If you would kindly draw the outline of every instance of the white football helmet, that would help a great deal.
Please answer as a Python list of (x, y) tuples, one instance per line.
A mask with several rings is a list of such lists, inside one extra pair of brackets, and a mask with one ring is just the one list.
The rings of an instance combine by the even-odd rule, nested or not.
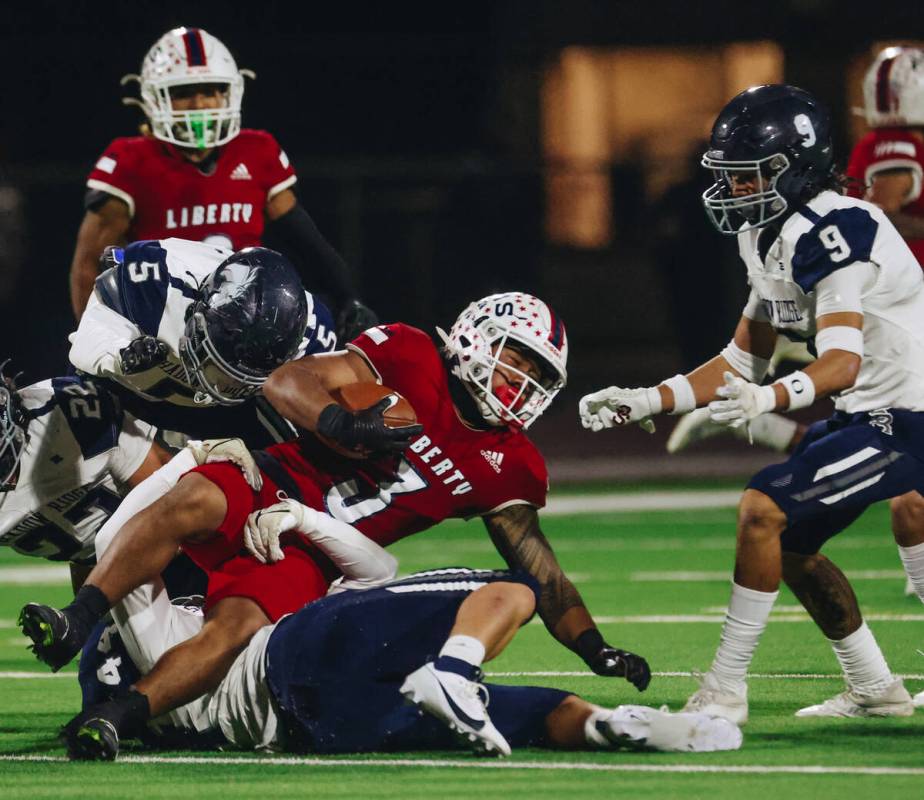
[[(533, 296), (518, 292), (508, 292), (489, 296), (470, 304), (459, 316), (448, 334), (437, 327), (452, 374), (459, 378), (474, 400), (485, 421), (496, 426), (508, 424), (527, 429), (544, 411), (565, 384), (568, 347), (564, 324), (550, 307)], [(538, 381), (512, 365), (499, 361), (503, 347), (509, 347), (536, 361), (542, 375)], [(493, 389), (493, 375), (499, 364), (505, 373), (513, 375), (520, 384), (506, 383), (498, 390)]]
[(888, 47), (881, 52), (867, 71), (864, 80), (864, 107), (867, 123), (872, 127), (903, 126), (924, 126), (924, 50), (908, 47)]
[[(148, 118), (154, 138), (181, 147), (202, 149), (220, 146), (232, 140), (239, 133), (241, 125), (241, 105), (244, 89), (244, 77), (255, 77), (251, 71), (238, 69), (234, 58), (222, 42), (202, 29), (179, 27), (164, 34), (147, 53), (143, 61), (140, 75), (128, 74), (121, 79), (122, 86), (134, 80), (140, 84), (140, 99), (124, 98), (123, 103), (140, 106)], [(215, 84), (223, 87), (226, 103), (224, 107), (211, 109), (174, 110), (171, 95), (171, 88), (199, 84)]]

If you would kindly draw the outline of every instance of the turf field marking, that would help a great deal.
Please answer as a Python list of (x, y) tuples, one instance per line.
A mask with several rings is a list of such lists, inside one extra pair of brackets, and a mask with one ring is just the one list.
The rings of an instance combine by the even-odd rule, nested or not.
[[(727, 571), (642, 571), (630, 573), (629, 580), (635, 582), (709, 582), (718, 581), (727, 582), (731, 580), (731, 573)], [(905, 579), (906, 575), (903, 570), (855, 570), (846, 572), (847, 577), (852, 580), (862, 580)]]
[[(586, 671), (535, 671), (491, 672), (485, 673), (489, 677), (577, 677), (596, 678), (595, 672)], [(761, 680), (800, 679), (823, 680), (843, 678), (840, 673), (750, 673), (747, 678)], [(78, 675), (74, 672), (60, 672), (56, 673), (23, 671), (0, 671), (0, 680), (63, 679), (75, 679)], [(651, 673), (655, 676), (667, 678), (698, 678), (701, 673), (689, 671), (663, 671)], [(924, 680), (924, 674), (896, 674), (896, 677), (911, 680)]]
[(672, 510), (712, 509), (716, 508), (737, 507), (741, 497), (741, 490), (721, 490), (719, 491), (661, 491), (605, 494), (601, 495), (552, 497), (542, 511), (542, 515), (557, 515), (610, 512), (620, 511), (625, 512)]
[[(724, 622), (725, 616), (724, 609), (721, 613), (709, 614), (609, 616), (594, 616), (596, 623), (609, 624), (613, 623), (634, 624), (656, 624), (667, 623), (671, 624)], [(919, 622), (924, 621), (924, 613), (893, 614), (889, 613), (868, 613), (863, 616), (868, 621), (876, 621)], [(772, 613), (770, 619), (771, 623), (784, 622), (791, 623), (812, 621), (806, 612), (802, 611), (791, 613)]]
[[(278, 757), (126, 756), (118, 760), (122, 764), (247, 765), (260, 766), (351, 767), (413, 767), (558, 771), (743, 774), (864, 775), (897, 776), (924, 775), (924, 767), (825, 766), (817, 765), (782, 765), (776, 766), (748, 765), (656, 764), (609, 764), (586, 762), (548, 762), (488, 761), (469, 758), (456, 760), (446, 759), (373, 758), (365, 759), (350, 758)], [(67, 758), (55, 756), (0, 755), (0, 761), (23, 762), (52, 762), (67, 763)]]
[(52, 565), (0, 567), (0, 585), (54, 584), (70, 582), (70, 572), (68, 566)]

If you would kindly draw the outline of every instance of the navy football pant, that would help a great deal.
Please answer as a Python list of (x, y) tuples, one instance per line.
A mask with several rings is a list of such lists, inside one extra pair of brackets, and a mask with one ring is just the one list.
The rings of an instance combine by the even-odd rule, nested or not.
[(897, 496), (913, 490), (924, 491), (924, 413), (897, 409), (849, 414), (838, 412), (830, 418), (812, 425), (796, 450), (787, 461), (763, 469), (752, 478), (747, 486), (769, 495), (786, 514), (788, 525), (781, 538), (784, 551), (808, 555), (816, 553), (827, 540), (848, 526), (872, 503)]
[[(328, 596), (281, 620), (266, 646), (267, 679), (280, 710), (286, 738), (285, 749), (325, 753), (395, 750), (444, 749), (458, 746), (446, 726), (407, 703), (398, 691), (406, 675), (436, 658), (454, 623), (458, 608), (469, 594), (487, 583), (501, 581), (521, 583), (539, 591), (532, 578), (518, 573), (450, 569), (422, 573), (377, 589)], [(545, 741), (545, 717), (570, 694), (553, 689), (488, 685), (490, 695), (488, 711), (495, 725), (514, 747), (542, 745)]]

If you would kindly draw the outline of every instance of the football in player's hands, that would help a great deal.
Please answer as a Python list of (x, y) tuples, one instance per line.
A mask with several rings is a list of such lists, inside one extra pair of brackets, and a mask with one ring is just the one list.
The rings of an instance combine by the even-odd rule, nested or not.
[(164, 362), (169, 352), (166, 344), (155, 337), (146, 334), (135, 339), (119, 351), (122, 371), (123, 374), (131, 374), (145, 371)]
[(423, 429), (417, 423), (416, 414), (408, 401), (396, 391), (374, 382), (360, 382), (345, 385), (330, 392), (340, 408), (330, 406), (322, 412), (317, 431), (318, 438), (335, 451), (350, 458), (361, 459), (377, 453), (403, 451)]

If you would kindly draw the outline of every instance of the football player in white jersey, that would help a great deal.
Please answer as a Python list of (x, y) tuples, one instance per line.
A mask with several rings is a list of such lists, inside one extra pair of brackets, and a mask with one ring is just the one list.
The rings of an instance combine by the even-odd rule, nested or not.
[[(829, 116), (812, 95), (790, 86), (757, 86), (735, 97), (718, 116), (703, 163), (717, 179), (703, 197), (707, 212), (720, 232), (737, 236), (752, 292), (732, 341), (718, 356), (687, 375), (678, 375), (655, 387), (632, 389), (611, 387), (584, 397), (579, 405), (582, 423), (595, 430), (633, 423), (651, 424), (651, 417), (661, 412), (684, 413), (708, 404), (713, 421), (739, 428), (773, 410), (799, 410), (823, 396), (835, 397), (836, 415), (811, 427), (788, 461), (761, 470), (751, 480), (740, 502), (734, 583), (720, 646), (700, 688), (686, 707), (722, 714), (741, 724), (748, 716), (746, 672), (784, 578), (832, 644), (847, 679), (847, 692), (797, 713), (804, 716), (884, 716), (913, 714), (912, 698), (891, 672), (860, 614), (855, 595), (841, 571), (819, 551), (824, 542), (848, 526), (872, 503), (924, 488), (924, 281), (916, 259), (880, 207), (841, 195), (832, 157)], [(778, 332), (816, 342), (817, 361), (766, 386), (761, 386)]]
[(71, 335), (70, 361), (78, 370), (103, 378), (131, 413), (167, 431), (176, 431), (200, 439), (234, 435), (257, 447), (294, 436), (294, 431), (265, 405), (255, 406), (254, 399), (271, 371), (295, 356), (332, 350), (337, 342), (329, 311), (304, 290), (291, 262), (275, 251), (254, 247), (233, 253), (206, 243), (168, 239), (136, 242), (124, 248), (108, 248), (102, 258), (108, 267), (100, 276), (76, 332)]
[[(128, 492), (170, 459), (170, 454), (153, 440), (157, 429), (120, 408), (118, 402), (97, 382), (86, 377), (68, 376), (42, 381), (17, 390), (12, 379), (0, 376), (0, 546), (9, 546), (23, 555), (70, 563), (75, 592), (95, 558), (95, 536)], [(196, 442), (186, 456), (195, 463), (218, 460), (238, 460), (240, 456), (220, 457), (234, 452), (233, 442)]]

